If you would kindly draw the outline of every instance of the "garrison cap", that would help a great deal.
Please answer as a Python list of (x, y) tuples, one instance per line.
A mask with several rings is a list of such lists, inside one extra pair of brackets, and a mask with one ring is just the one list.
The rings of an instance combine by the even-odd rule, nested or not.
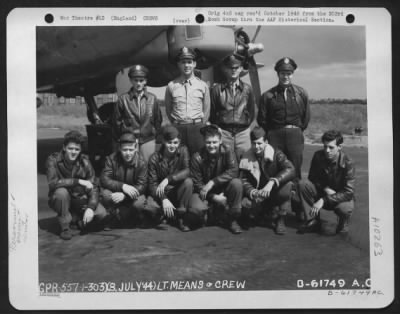
[(297, 65), (293, 59), (286, 57), (283, 58), (277, 61), (274, 68), (276, 72), (285, 71), (290, 71), (294, 72), (295, 69), (296, 71)]
[(222, 136), (222, 132), (220, 128), (216, 125), (214, 124), (210, 124), (205, 126), (200, 129), (200, 133), (204, 136), (207, 134), (218, 134), (221, 138)]
[(230, 55), (223, 60), (223, 64), (228, 67), (236, 65), (241, 66), (243, 61), (243, 59), (238, 56), (232, 55)]
[(180, 139), (181, 137), (179, 132), (174, 126), (170, 125), (166, 125), (163, 129), (162, 133), (163, 137), (164, 140), (167, 141), (174, 140), (172, 139), (178, 138)]
[(193, 49), (186, 47), (182, 47), (178, 52), (176, 58), (175, 58), (177, 62), (184, 59), (190, 59), (195, 60), (196, 58), (196, 54)]
[(120, 137), (118, 142), (121, 144), (126, 143), (136, 143), (136, 138), (134, 134), (130, 132), (124, 132)]
[(250, 135), (251, 141), (254, 141), (262, 137), (264, 138), (265, 134), (266, 134), (264, 129), (262, 127), (258, 126), (257, 126), (251, 131)]
[(139, 64), (132, 66), (129, 70), (128, 74), (129, 78), (138, 77), (147, 77), (148, 71), (149, 73), (148, 69), (144, 66)]

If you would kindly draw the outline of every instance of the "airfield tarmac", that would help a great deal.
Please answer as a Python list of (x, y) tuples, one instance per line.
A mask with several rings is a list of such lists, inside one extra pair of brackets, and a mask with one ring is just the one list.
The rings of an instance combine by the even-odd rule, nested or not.
[[(287, 234), (283, 236), (275, 235), (272, 229), (265, 227), (254, 227), (237, 236), (218, 226), (206, 227), (185, 233), (165, 223), (154, 229), (117, 229), (92, 233), (81, 236), (77, 233), (70, 241), (63, 241), (58, 236), (58, 226), (55, 213), (47, 206), (48, 189), (44, 171), (44, 161), (49, 154), (60, 149), (64, 132), (59, 130), (38, 130), (38, 195), (39, 281), (43, 283), (97, 283), (106, 282), (130, 291), (138, 291), (137, 283), (153, 282), (168, 291), (199, 289), (199, 282), (210, 283), (201, 287), (201, 290), (282, 290), (313, 289), (309, 286), (298, 287), (299, 279), (308, 284), (313, 280), (344, 280), (346, 289), (366, 288), (365, 283), (370, 276), (369, 248), (368, 173), (368, 151), (366, 147), (347, 147), (343, 149), (356, 161), (356, 206), (350, 227), (352, 231), (346, 236), (329, 236), (335, 228), (336, 217), (333, 213), (324, 211), (322, 217), (326, 234), (308, 234), (300, 235), (296, 233), (299, 224), (293, 215), (287, 218)], [(306, 177), (312, 155), (320, 146), (306, 145), (304, 154), (303, 177)], [(333, 289), (333, 286), (319, 287), (318, 289)], [(361, 286), (351, 286), (355, 279)], [(186, 282), (198, 284), (189, 287)], [(148, 291), (152, 291), (152, 286), (148, 285)], [(163, 286), (163, 281), (168, 282), (167, 286)], [(223, 286), (224, 280), (230, 283)]]

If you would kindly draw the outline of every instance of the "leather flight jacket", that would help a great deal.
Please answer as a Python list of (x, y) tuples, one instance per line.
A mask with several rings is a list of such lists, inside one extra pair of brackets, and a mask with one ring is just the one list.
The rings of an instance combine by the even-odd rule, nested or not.
[(225, 184), (229, 183), (233, 178), (237, 178), (239, 173), (238, 171), (238, 167), (235, 153), (232, 150), (229, 145), (221, 144), (219, 151), (215, 156), (211, 156), (207, 151), (205, 147), (199, 152), (197, 152), (192, 156), (190, 168), (191, 176), (193, 180), (194, 190), (195, 193), (199, 193), (202, 187), (207, 184), (211, 179), (215, 183), (214, 187), (218, 187)]
[(255, 118), (255, 98), (252, 89), (250, 85), (239, 80), (234, 97), (229, 90), (231, 86), (227, 83), (220, 83), (213, 86), (210, 93), (211, 103), (211, 107), (210, 122), (217, 125), (221, 128), (232, 132), (233, 133), (237, 133), (248, 128)]
[[(339, 154), (338, 160), (336, 164), (332, 165), (328, 159), (326, 158), (323, 150), (318, 150), (314, 155), (312, 159), (308, 178), (315, 186), (319, 194), (325, 195), (323, 199), (324, 201), (324, 206), (334, 207), (340, 203), (353, 200), (354, 198), (355, 176), (355, 167), (353, 162), (342, 150)], [(337, 192), (331, 195), (326, 195), (323, 190), (326, 186)]]
[(165, 187), (166, 192), (172, 190), (174, 186), (180, 183), (189, 177), (190, 171), (189, 167), (190, 159), (189, 153), (187, 147), (183, 145), (178, 147), (172, 160), (168, 161), (163, 155), (165, 147), (163, 145), (160, 150), (151, 155), (148, 164), (148, 173), (149, 193), (153, 198), (158, 199), (156, 192), (158, 185), (166, 178), (168, 178), (168, 184), (166, 188)]
[(252, 149), (251, 149), (244, 154), (240, 161), (239, 167), (240, 171), (240, 178), (242, 179), (245, 197), (246, 196), (250, 198), (251, 191), (255, 189), (261, 189), (265, 186), (260, 186), (261, 181), (266, 183), (270, 180), (274, 180), (278, 188), (284, 185), (295, 178), (295, 169), (293, 165), (287, 158), (283, 152), (268, 145), (264, 153), (262, 158), (258, 159)]
[[(49, 188), (49, 197), (50, 199), (58, 188), (66, 188), (69, 192), (72, 198), (81, 199), (88, 199), (87, 207), (96, 210), (99, 200), (99, 192), (98, 181), (95, 176), (95, 172), (87, 155), (81, 153), (72, 166), (72, 173), (66, 166), (66, 162), (63, 151), (60, 152), (56, 152), (49, 156), (46, 162), (46, 169)], [(93, 184), (93, 188), (91, 191), (87, 192), (84, 186), (79, 184), (80, 179), (89, 181)]]
[(132, 132), (139, 140), (140, 144), (145, 143), (151, 140), (154, 140), (156, 135), (162, 124), (162, 116), (158, 101), (155, 95), (149, 92), (145, 91), (138, 102), (138, 98), (132, 88), (129, 92), (120, 96), (116, 105), (113, 116), (113, 136), (116, 141), (123, 132)]
[[(259, 110), (258, 114), (257, 119), (258, 124), (267, 132), (278, 127), (273, 122), (275, 108), (273, 103), (277, 101), (279, 85), (274, 87), (262, 94), (260, 101)], [(294, 95), (294, 100), (299, 117), (299, 125), (296, 125), (304, 131), (307, 127), (310, 119), (310, 108), (308, 99), (308, 95), (305, 89), (295, 84), (291, 84), (291, 88)]]
[(140, 195), (145, 194), (147, 187), (147, 165), (142, 155), (137, 150), (130, 165), (126, 163), (119, 152), (114, 153), (107, 157), (105, 162), (105, 166), (101, 174), (100, 179), (101, 187), (109, 190), (112, 192), (123, 192), (122, 189), (123, 184), (127, 184), (136, 188)]

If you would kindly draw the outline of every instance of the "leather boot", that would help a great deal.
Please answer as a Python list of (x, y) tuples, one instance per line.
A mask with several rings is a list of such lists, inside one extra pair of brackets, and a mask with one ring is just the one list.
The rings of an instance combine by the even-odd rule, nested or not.
[(342, 214), (338, 216), (338, 224), (336, 229), (336, 233), (339, 234), (339, 233), (342, 234), (348, 233), (349, 229), (349, 223), (351, 215), (352, 214)]
[(234, 220), (231, 220), (229, 226), (229, 230), (234, 234), (239, 234), (243, 232), (243, 231), (237, 222), (235, 218)]
[(178, 227), (182, 232), (186, 232), (190, 231), (190, 228), (184, 224), (183, 218), (179, 218), (178, 221)]
[(65, 228), (67, 229), (63, 229), (60, 234), (60, 238), (64, 240), (70, 240), (72, 238), (72, 234), (69, 228)]
[(285, 215), (279, 215), (275, 222), (275, 228), (274, 230), (277, 235), (282, 235), (286, 234), (285, 217)]

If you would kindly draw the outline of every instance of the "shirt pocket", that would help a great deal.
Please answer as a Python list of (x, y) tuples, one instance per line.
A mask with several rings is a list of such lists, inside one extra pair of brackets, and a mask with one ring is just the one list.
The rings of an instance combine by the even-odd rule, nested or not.
[(173, 101), (175, 103), (185, 102), (186, 100), (186, 91), (184, 87), (180, 88), (178, 88), (174, 89), (172, 93)]
[(204, 97), (203, 91), (199, 89), (196, 89), (192, 91), (191, 96), (193, 99), (197, 99), (202, 100)]

